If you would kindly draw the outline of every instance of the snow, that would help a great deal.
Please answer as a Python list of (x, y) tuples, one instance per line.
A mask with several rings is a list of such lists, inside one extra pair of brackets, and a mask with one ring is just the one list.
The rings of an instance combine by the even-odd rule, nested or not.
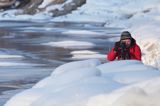
[(63, 6), (68, 3), (72, 3), (72, 0), (64, 0), (66, 1), (62, 4), (58, 4), (49, 6), (51, 5), (49, 4), (51, 4), (56, 0), (44, 0), (40, 6), (39, 4), (39, 8), (43, 8), (47, 7), (47, 12), (51, 10), (56, 9), (63, 10)]
[[(101, 63), (97, 60), (91, 61), (92, 60), (87, 60), (85, 61), (74, 62), (63, 64), (65, 65), (60, 66), (54, 70), (54, 71), (53, 75), (57, 75), (56, 76), (60, 74), (60, 73), (64, 73), (66, 71), (70, 71), (71, 69), (71, 71), (76, 69), (79, 68), (84, 67), (82, 68), (94, 67), (100, 64)], [(75, 67), (72, 67), (73, 66)]]
[[(160, 97), (158, 92), (160, 83), (159, 82), (160, 78), (158, 77), (136, 84), (134, 84), (130, 86), (124, 87), (126, 88), (119, 89), (108, 95), (103, 94), (101, 95), (96, 96), (91, 99), (87, 105), (88, 106), (129, 106), (127, 105), (134, 106), (159, 106), (160, 104), (160, 103), (158, 99)], [(158, 83), (153, 83), (156, 82)]]
[[(40, 13), (34, 14), (36, 15), (23, 14), (23, 11), (21, 10), (17, 10), (19, 9), (15, 10), (17, 9), (13, 10), (9, 10), (2, 12), (0, 12), (0, 20), (14, 20), (18, 21), (16, 20), (20, 21), (24, 21), (29, 20), (30, 22), (30, 20), (32, 21), (36, 21), (41, 20), (39, 21), (43, 20), (47, 20), (52, 19), (51, 15), (53, 14)], [(17, 15), (18, 14), (20, 15)]]
[(118, 61), (110, 62), (102, 64), (98, 59), (90, 59), (88, 60), (78, 61), (67, 63), (58, 67), (53, 71), (51, 75), (44, 79), (39, 82), (31, 88), (13, 96), (5, 105), (6, 106), (64, 106), (123, 106), (127, 105), (146, 106), (157, 106), (160, 104), (159, 100), (160, 94), (159, 92), (160, 88), (160, 70), (157, 69), (150, 66), (144, 65), (142, 62), (134, 60)]
[[(144, 11), (155, 9), (157, 9), (159, 5), (159, 0), (146, 0), (145, 2), (142, 0), (120, 0), (116, 1), (110, 0), (99, 0), (97, 4), (97, 1), (95, 0), (87, 0), (87, 3), (80, 8), (76, 11), (73, 11), (72, 14), (71, 14), (64, 16), (59, 17), (52, 20), (65, 21), (86, 21), (93, 22), (91, 21), (101, 22), (99, 21), (105, 22), (108, 24), (114, 25), (113, 24), (112, 22), (119, 24), (120, 24), (119, 22), (117, 23), (117, 21), (126, 21), (131, 15), (135, 16), (143, 12)], [(77, 18), (78, 17), (80, 18)]]
[(160, 33), (160, 32), (158, 28), (160, 26), (157, 24), (152, 24), (154, 23), (143, 26), (145, 25), (143, 25), (139, 26), (136, 30), (135, 28), (130, 29), (134, 31), (132, 32), (137, 35), (137, 38), (139, 42), (138, 42), (142, 49), (142, 51), (144, 54), (143, 58), (142, 58), (144, 63), (147, 64), (151, 65), (155, 67), (160, 68), (160, 40), (159, 42), (160, 38), (158, 34)]
[(44, 8), (48, 5), (54, 1), (55, 0), (44, 0), (40, 6), (38, 7), (40, 8)]

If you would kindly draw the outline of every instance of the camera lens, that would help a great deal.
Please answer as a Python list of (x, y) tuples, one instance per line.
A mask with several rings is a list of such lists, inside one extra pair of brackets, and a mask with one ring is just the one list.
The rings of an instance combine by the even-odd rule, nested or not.
[(126, 48), (126, 45), (123, 41), (120, 45), (121, 48), (124, 49)]

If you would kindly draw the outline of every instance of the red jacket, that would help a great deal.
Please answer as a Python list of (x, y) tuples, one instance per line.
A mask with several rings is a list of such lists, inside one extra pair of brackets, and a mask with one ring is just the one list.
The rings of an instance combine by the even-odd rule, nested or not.
[[(131, 44), (131, 45), (129, 49), (127, 51), (129, 55), (129, 60), (137, 60), (141, 61), (141, 51), (139, 46), (137, 45), (135, 40), (133, 38)], [(110, 61), (112, 61), (116, 59), (116, 57), (119, 61), (120, 60), (121, 52), (119, 52), (119, 53), (114, 51), (114, 46), (108, 54), (107, 59)], [(121, 49), (119, 48), (118, 48), (119, 50)]]

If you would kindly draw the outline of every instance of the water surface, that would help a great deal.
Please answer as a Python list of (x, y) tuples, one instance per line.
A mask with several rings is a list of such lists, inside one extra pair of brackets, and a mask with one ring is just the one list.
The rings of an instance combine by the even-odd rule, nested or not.
[[(0, 67), (0, 105), (2, 105), (11, 97), (22, 90), (27, 89), (33, 86), (37, 82), (47, 76), (58, 66), (67, 62), (78, 60), (82, 59), (73, 59), (72, 51), (79, 51), (86, 50), (85, 47), (77, 48), (65, 48), (53, 46), (46, 45), (42, 45), (43, 43), (52, 42), (65, 41), (70, 40), (90, 42), (94, 43), (96, 46), (87, 49), (88, 50), (100, 53), (101, 54), (105, 54), (109, 51), (113, 44), (113, 42), (109, 39), (113, 38), (117, 38), (122, 28), (103, 28), (104, 23), (86, 22), (82, 23), (76, 22), (40, 22), (18, 21), (1, 21), (0, 30), (0, 57), (1, 55), (0, 62), (1, 60)], [(90, 31), (99, 33), (101, 34), (77, 33), (77, 32)], [(75, 31), (75, 33), (65, 33), (69, 31)], [(7, 55), (6, 57), (2, 57), (2, 55)], [(12, 57), (9, 58), (10, 54)]]

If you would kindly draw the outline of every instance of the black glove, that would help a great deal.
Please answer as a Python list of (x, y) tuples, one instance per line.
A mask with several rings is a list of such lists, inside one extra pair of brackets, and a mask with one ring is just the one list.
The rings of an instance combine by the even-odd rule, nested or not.
[(114, 51), (118, 52), (120, 46), (120, 42), (115, 42), (114, 47)]

